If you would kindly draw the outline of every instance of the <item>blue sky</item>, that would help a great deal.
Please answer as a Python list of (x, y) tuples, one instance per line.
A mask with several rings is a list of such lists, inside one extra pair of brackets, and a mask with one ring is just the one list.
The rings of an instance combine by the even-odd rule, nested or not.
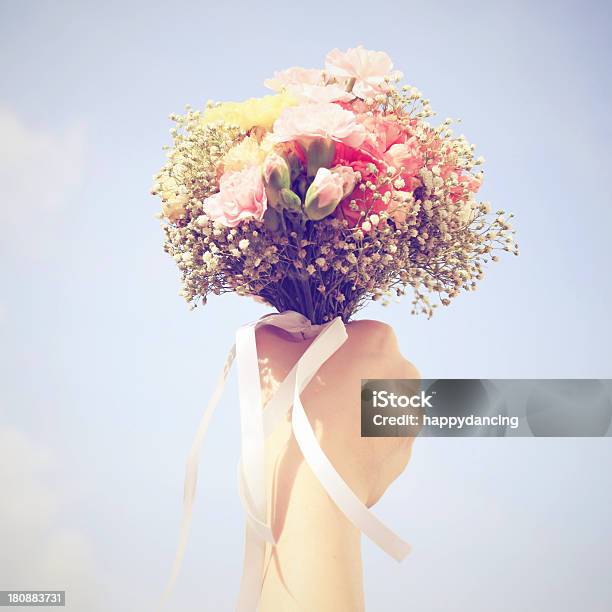
[[(387, 51), (404, 74), (430, 98), (439, 115), (462, 118), (461, 129), (486, 159), (483, 198), (515, 213), (522, 253), (494, 265), (476, 293), (464, 295), (430, 321), (410, 316), (408, 303), (367, 309), (362, 315), (393, 324), (403, 351), (426, 377), (612, 377), (610, 204), (610, 7), (604, 2), (452, 2), (252, 3), (174, 2), (164, 7), (142, 2), (12, 2), (0, 1), (0, 189), (4, 234), (0, 247), (3, 288), (0, 298), (0, 475), (14, 502), (1, 501), (0, 589), (38, 583), (73, 592), (73, 609), (138, 610), (154, 599), (167, 575), (177, 535), (184, 462), (198, 418), (237, 326), (266, 312), (253, 302), (226, 295), (191, 313), (181, 300), (175, 264), (161, 251), (162, 235), (153, 215), (159, 205), (148, 193), (153, 174), (163, 162), (162, 144), (169, 143), (167, 114), (213, 99), (241, 99), (264, 94), (263, 79), (290, 65), (319, 66), (330, 48), (359, 45)], [(609, 583), (603, 583), (603, 559), (610, 536), (610, 496), (604, 487), (612, 462), (612, 448), (607, 440), (420, 440), (412, 463), (378, 508), (415, 545), (415, 554), (399, 567), (365, 544), (366, 588), (369, 611), (398, 609), (409, 592), (416, 610), (517, 610), (575, 610), (573, 579), (585, 584), (579, 605), (593, 611), (612, 599)], [(177, 592), (176, 610), (231, 610), (241, 566), (242, 519), (233, 482), (238, 452), (237, 394), (230, 384), (202, 459), (201, 487), (191, 544)]]

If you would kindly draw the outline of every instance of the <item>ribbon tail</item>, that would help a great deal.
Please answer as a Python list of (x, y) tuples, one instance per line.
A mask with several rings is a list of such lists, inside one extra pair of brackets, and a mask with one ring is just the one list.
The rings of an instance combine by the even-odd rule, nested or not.
[(263, 407), (261, 399), (261, 388), (255, 331), (256, 325), (252, 324), (239, 329), (236, 336), (236, 351), (238, 366), (241, 436), (242, 473), (244, 477), (244, 487), (251, 504), (244, 508), (249, 513), (253, 512), (256, 519), (261, 523), (265, 523), (267, 511), (265, 477), (265, 441), (263, 421)]
[(260, 521), (257, 517), (256, 509), (254, 508), (253, 501), (249, 494), (244, 475), (242, 461), (240, 461), (238, 467), (238, 490), (241, 503), (246, 514), (246, 518), (254, 532), (258, 535), (259, 538), (271, 544), (276, 544), (272, 531), (271, 526), (266, 523)]
[(240, 588), (236, 612), (256, 612), (259, 606), (259, 602), (262, 588), (262, 578), (265, 560), (265, 541), (258, 536), (251, 524), (247, 522), (245, 533), (245, 550), (243, 574), (241, 579)]
[(265, 440), (261, 394), (261, 387), (256, 340), (257, 323), (241, 327), (236, 333), (236, 345), (238, 369), (241, 430), (241, 457), (238, 476), (240, 498), (246, 514), (245, 545), (244, 566), (237, 608), (238, 612), (256, 612), (261, 592), (266, 542), (274, 542), (271, 529), (267, 522), (267, 500), (265, 474)]

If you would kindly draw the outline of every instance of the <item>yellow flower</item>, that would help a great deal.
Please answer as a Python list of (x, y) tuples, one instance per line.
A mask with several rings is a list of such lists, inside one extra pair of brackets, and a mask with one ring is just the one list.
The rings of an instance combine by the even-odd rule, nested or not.
[(222, 121), (228, 124), (237, 125), (245, 131), (256, 127), (260, 127), (270, 131), (274, 122), (286, 107), (296, 105), (297, 101), (285, 93), (270, 95), (259, 98), (251, 98), (243, 102), (226, 102), (215, 107), (209, 108), (204, 112), (203, 119), (204, 123), (210, 123), (218, 121)]
[(262, 151), (266, 154), (273, 150), (277, 143), (271, 139), (271, 134), (267, 133), (262, 139), (259, 145)]
[(262, 163), (266, 153), (261, 147), (256, 137), (250, 136), (245, 138), (237, 145), (230, 149), (223, 159), (222, 163), (225, 171), (239, 171), (248, 166)]

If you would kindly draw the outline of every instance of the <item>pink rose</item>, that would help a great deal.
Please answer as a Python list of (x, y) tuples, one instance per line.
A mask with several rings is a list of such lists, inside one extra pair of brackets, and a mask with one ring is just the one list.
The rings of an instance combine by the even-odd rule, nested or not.
[(254, 165), (239, 171), (232, 171), (224, 173), (220, 180), (220, 191), (204, 200), (203, 204), (205, 213), (211, 218), (221, 224), (228, 227), (236, 227), (242, 221), (251, 217), (261, 221), (267, 207), (267, 198), (262, 177), (262, 172), (260, 166)]
[(325, 63), (326, 71), (337, 78), (355, 79), (353, 90), (360, 97), (371, 96), (385, 90), (385, 78), (400, 79), (402, 74), (397, 71), (393, 71), (393, 64), (390, 58), (386, 53), (378, 51), (371, 51), (360, 46), (349, 49), (345, 52), (335, 49), (328, 53)]
[(322, 103), (320, 104), (305, 104), (286, 108), (275, 122), (271, 136), (272, 141), (279, 142), (299, 141), (303, 145), (307, 145), (316, 138), (330, 139), (347, 145), (351, 147), (357, 147), (364, 141), (366, 134), (364, 126), (359, 123), (353, 113), (333, 103)]

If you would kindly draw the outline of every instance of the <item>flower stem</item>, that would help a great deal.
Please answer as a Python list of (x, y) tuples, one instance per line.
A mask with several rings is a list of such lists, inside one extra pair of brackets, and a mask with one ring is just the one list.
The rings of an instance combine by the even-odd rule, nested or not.
[(301, 279), (301, 284), (303, 292), (305, 299), (307, 312), (306, 315), (310, 320), (314, 324), (319, 323), (315, 319), (314, 305), (312, 297), (310, 284), (308, 279)]

